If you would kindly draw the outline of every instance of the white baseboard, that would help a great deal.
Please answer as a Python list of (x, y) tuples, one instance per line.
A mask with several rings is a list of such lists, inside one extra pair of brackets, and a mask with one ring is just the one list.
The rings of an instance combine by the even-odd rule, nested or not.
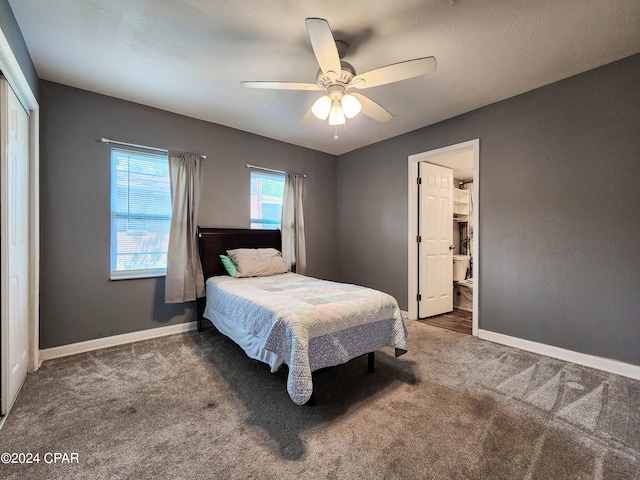
[(477, 332), (479, 338), (531, 352), (601, 370), (627, 377), (640, 380), (640, 366), (633, 365), (615, 360), (577, 352), (553, 346), (535, 342), (481, 329)]
[(197, 321), (184, 323), (149, 329), (123, 334), (96, 339), (82, 342), (44, 349), (39, 351), (39, 367), (44, 361), (53, 359), (100, 349), (141, 341), (194, 330), (197, 328)]

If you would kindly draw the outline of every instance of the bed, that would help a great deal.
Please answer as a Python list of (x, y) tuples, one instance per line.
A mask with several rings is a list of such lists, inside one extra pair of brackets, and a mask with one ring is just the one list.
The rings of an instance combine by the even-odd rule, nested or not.
[(288, 366), (287, 390), (293, 402), (300, 405), (313, 402), (313, 372), (344, 363), (363, 355), (368, 355), (368, 369), (374, 371), (374, 351), (387, 346), (394, 347), (396, 357), (407, 352), (407, 331), (396, 301), (392, 296), (369, 288), (317, 279), (290, 272), (264, 276), (236, 278), (229, 275), (219, 256), (236, 249), (281, 249), (281, 238), (279, 230), (226, 229), (197, 227), (199, 251), (206, 287), (206, 297), (198, 300), (198, 330), (202, 331), (208, 322), (239, 345), (248, 356), (268, 364), (274, 372), (284, 364)]

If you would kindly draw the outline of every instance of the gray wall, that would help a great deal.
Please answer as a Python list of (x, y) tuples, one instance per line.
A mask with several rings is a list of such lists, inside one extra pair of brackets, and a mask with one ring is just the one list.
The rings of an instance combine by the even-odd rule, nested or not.
[(479, 317), (480, 328), (545, 344), (640, 365), (640, 179), (640, 54), (449, 120), (338, 157), (338, 224), (341, 279), (377, 288), (395, 295), (404, 310), (407, 306), (407, 162), (410, 155), (476, 138), (480, 138), (480, 279)]
[(193, 305), (168, 306), (163, 303), (163, 278), (109, 282), (109, 147), (98, 141), (102, 135), (135, 143), (206, 153), (201, 225), (249, 226), (249, 183), (246, 162), (307, 173), (306, 212), (309, 274), (358, 283), (390, 292), (407, 309), (407, 156), (480, 137), (481, 262), (480, 328), (568, 349), (640, 365), (640, 274), (640, 255), (636, 252), (640, 235), (640, 93), (640, 54), (456, 118), (337, 157), (197, 120), (47, 82), (41, 82), (41, 348), (193, 320)]
[(283, 170), (306, 173), (305, 200), (305, 218), (308, 274), (334, 280), (337, 276), (336, 157), (221, 126), (49, 82), (40, 83), (41, 105), (41, 179), (41, 294), (40, 347), (45, 348), (194, 320), (194, 304), (164, 305), (164, 278), (117, 281), (109, 281), (110, 229), (110, 147), (98, 140), (103, 137), (139, 144), (206, 154), (208, 158), (203, 162), (203, 192), (201, 198), (200, 224), (204, 226), (233, 227), (250, 227), (250, 175), (245, 163)]
[(6, 38), (13, 53), (19, 65), (37, 100), (39, 99), (39, 90), (38, 77), (23, 37), (10, 6), (8, 0), (0, 0), (0, 29)]

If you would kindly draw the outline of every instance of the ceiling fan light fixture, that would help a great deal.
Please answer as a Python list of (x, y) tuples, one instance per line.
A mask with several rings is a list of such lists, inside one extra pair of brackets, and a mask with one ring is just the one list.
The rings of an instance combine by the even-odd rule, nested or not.
[(340, 104), (340, 100), (333, 100), (330, 111), (329, 116), (329, 125), (342, 125), (346, 123), (345, 115)]
[(361, 110), (362, 106), (359, 100), (354, 96), (349, 94), (345, 94), (341, 100), (341, 105), (345, 116), (350, 119), (356, 116)]
[(324, 95), (314, 102), (312, 109), (313, 114), (319, 119), (326, 120), (329, 116), (332, 106), (332, 102), (328, 95)]

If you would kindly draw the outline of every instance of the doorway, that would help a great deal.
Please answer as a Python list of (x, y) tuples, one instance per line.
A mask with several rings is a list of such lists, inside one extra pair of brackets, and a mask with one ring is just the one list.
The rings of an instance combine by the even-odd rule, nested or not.
[(418, 174), (420, 161), (439, 165), (453, 169), (455, 175), (470, 176), (466, 173), (458, 173), (463, 169), (467, 170), (472, 169), (474, 206), (472, 214), (473, 224), (473, 241), (472, 252), (474, 277), (472, 315), (472, 335), (478, 336), (479, 314), (478, 310), (481, 282), (479, 246), (480, 242), (479, 207), (479, 139), (457, 144), (409, 156), (408, 161), (408, 211), (409, 215), (408, 238), (408, 314), (410, 319), (419, 319), (419, 228), (419, 197)]

